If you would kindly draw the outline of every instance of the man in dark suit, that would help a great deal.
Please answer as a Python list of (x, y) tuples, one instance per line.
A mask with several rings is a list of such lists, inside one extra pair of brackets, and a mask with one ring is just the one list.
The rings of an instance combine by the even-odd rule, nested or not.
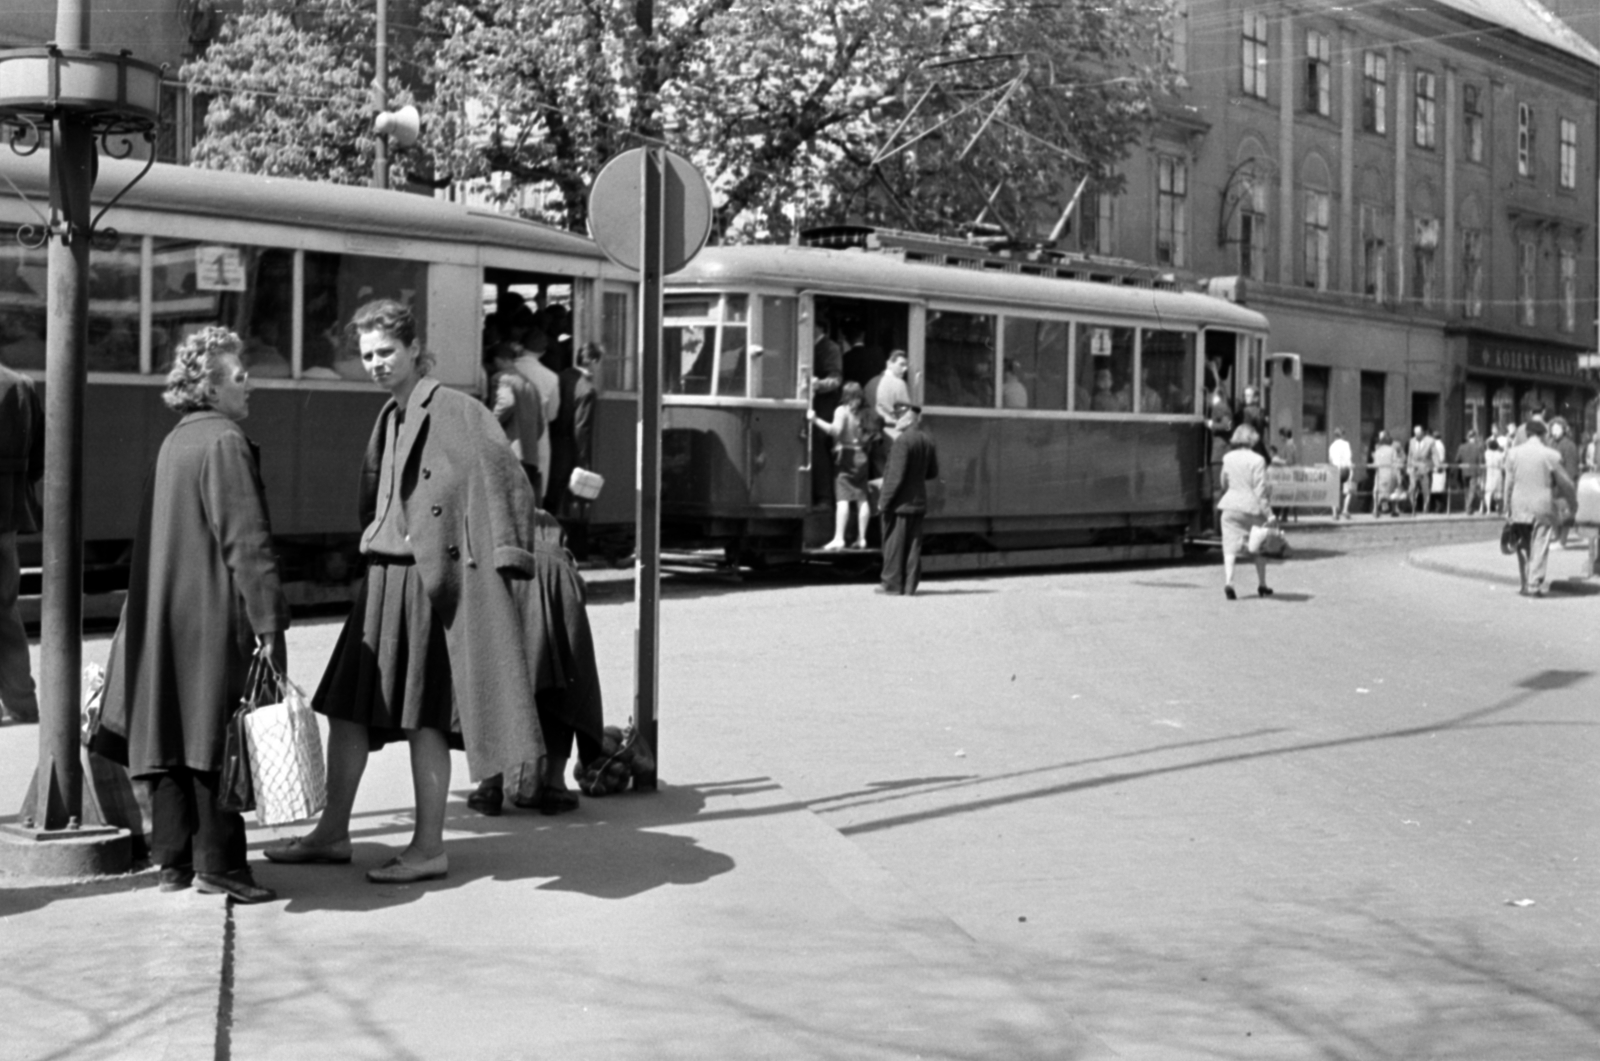
[(898, 433), (890, 451), (880, 493), (880, 509), (883, 533), (883, 563), (880, 586), (876, 592), (883, 594), (910, 595), (915, 593), (919, 580), (923, 522), (927, 508), (927, 482), (939, 477), (936, 444), (920, 425), (921, 407), (913, 405), (896, 405)]
[(593, 376), (603, 355), (602, 347), (594, 343), (586, 343), (577, 353), (574, 364), (559, 372), (560, 394), (560, 410), (551, 427), (552, 479), (546, 491), (546, 510), (559, 519), (567, 532), (568, 544), (577, 559), (587, 559), (587, 502), (570, 495), (570, 482), (574, 469), (593, 470), (593, 436), (594, 412), (598, 393)]
[(39, 531), (41, 516), (36, 487), (43, 475), (44, 421), (43, 409), (31, 379), (0, 365), (0, 717), (7, 721), (37, 722), (38, 706), (30, 665), (29, 645), (19, 611), (20, 573), (17, 543), (18, 534)]

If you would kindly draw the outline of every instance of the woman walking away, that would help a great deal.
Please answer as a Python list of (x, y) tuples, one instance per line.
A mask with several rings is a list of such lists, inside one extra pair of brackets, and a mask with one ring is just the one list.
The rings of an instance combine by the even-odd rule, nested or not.
[(814, 412), (809, 414), (814, 424), (834, 440), (833, 456), (836, 473), (835, 489), (836, 505), (835, 535), (823, 548), (830, 552), (845, 549), (850, 506), (855, 505), (857, 521), (857, 536), (850, 548), (867, 548), (868, 510), (867, 484), (869, 471), (869, 459), (864, 445), (862, 417), (864, 406), (864, 394), (861, 385), (852, 381), (843, 385), (840, 405), (835, 409), (832, 421), (825, 421)]
[(1398, 447), (1386, 431), (1380, 431), (1373, 453), (1372, 462), (1375, 468), (1373, 495), (1374, 518), (1381, 516), (1387, 507), (1392, 516), (1399, 516), (1397, 496), (1401, 494), (1401, 473), (1403, 458)]
[[(1221, 481), (1224, 492), (1218, 504), (1222, 530), (1225, 594), (1228, 600), (1238, 599), (1232, 582), (1238, 553), (1247, 548), (1251, 528), (1276, 522), (1266, 492), (1266, 462), (1255, 449), (1260, 439), (1256, 429), (1248, 425), (1240, 425), (1231, 436), (1231, 450), (1222, 458)], [(1271, 596), (1273, 592), (1267, 585), (1265, 558), (1256, 550), (1252, 555), (1258, 579), (1258, 596)]]
[(534, 576), (534, 493), (498, 422), (482, 404), (431, 379), (410, 308), (384, 299), (361, 306), (351, 323), (367, 373), (392, 396), (378, 417), (362, 469), (358, 506), (365, 528), (360, 544), (369, 568), (312, 704), (329, 718), (328, 806), (308, 835), (265, 852), (270, 860), (283, 863), (346, 863), (351, 860), (350, 817), (369, 751), (401, 738), (409, 743), (416, 811), (412, 837), (402, 853), (366, 874), (374, 883), (406, 883), (442, 878), (449, 870), (442, 836), (451, 770), (450, 748), (465, 749), (473, 777), (485, 777), (522, 762), (536, 762), (545, 751), (534, 711), (533, 658), (512, 584)]
[(144, 491), (127, 594), (108, 669), (101, 727), (92, 741), (96, 750), (128, 765), (130, 774), (149, 785), (152, 811), (152, 858), (159, 867), (161, 891), (176, 891), (190, 886), (249, 904), (275, 899), (275, 892), (257, 884), (246, 862), (246, 828), (241, 814), (221, 809), (217, 803), (227, 721), (241, 699), (252, 656), (271, 657), (282, 670), (282, 632), (288, 625), (256, 450), (238, 424), (248, 416), (250, 389), (236, 334), (214, 325), (189, 336), (178, 348), (162, 400), (183, 417), (164, 441)]

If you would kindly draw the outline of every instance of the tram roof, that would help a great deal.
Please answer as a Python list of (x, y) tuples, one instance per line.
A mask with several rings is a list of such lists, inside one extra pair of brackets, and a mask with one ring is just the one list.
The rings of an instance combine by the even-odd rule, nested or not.
[(1245, 330), (1266, 330), (1268, 321), (1261, 313), (1207, 294), (908, 261), (894, 254), (860, 250), (839, 250), (788, 245), (706, 247), (684, 269), (666, 278), (667, 287), (777, 286), (844, 296), (947, 300), (1125, 317), (1150, 317)]
[[(353, 186), (157, 163), (118, 203), (120, 207), (405, 238), (447, 241), (546, 251), (603, 260), (604, 254), (585, 236), (529, 220), (418, 195)], [(8, 151), (0, 159), (0, 171), (43, 210), (49, 199), (49, 162), (47, 150), (21, 159)], [(137, 176), (144, 163), (101, 157), (93, 199), (98, 210)], [(11, 190), (0, 180), (0, 195)]]

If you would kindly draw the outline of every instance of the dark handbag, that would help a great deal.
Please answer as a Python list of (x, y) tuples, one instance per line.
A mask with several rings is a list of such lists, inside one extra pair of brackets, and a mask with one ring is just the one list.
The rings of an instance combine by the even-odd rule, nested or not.
[(1500, 540), (1500, 550), (1505, 555), (1512, 555), (1517, 552), (1518, 540), (1518, 533), (1514, 524), (1507, 522), (1503, 528)]
[(253, 780), (244, 725), (246, 716), (258, 706), (267, 677), (262, 657), (258, 655), (253, 658), (248, 671), (240, 704), (230, 718), (225, 729), (223, 761), (217, 801), (220, 809), (227, 812), (242, 813), (254, 810), (256, 806)]

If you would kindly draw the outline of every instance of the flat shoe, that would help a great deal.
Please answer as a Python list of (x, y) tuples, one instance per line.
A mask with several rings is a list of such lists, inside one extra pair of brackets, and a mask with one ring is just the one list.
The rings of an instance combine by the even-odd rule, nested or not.
[(1271, 597), (1275, 592), (1270, 587), (1260, 586), (1258, 589), (1258, 596), (1263, 597)]
[(194, 880), (195, 872), (191, 864), (182, 866), (162, 867), (159, 871), (158, 891), (166, 893), (181, 891), (189, 888)]
[(1237, 600), (1237, 595), (1235, 589), (1230, 586), (1225, 586), (1225, 596), (1227, 600), (1233, 601)]
[(352, 850), (349, 844), (320, 847), (310, 846), (298, 838), (279, 846), (265, 849), (263, 853), (268, 861), (283, 864), (349, 864), (352, 859)]
[(384, 884), (407, 884), (446, 878), (448, 870), (448, 856), (442, 854), (435, 858), (419, 863), (407, 864), (398, 855), (380, 867), (367, 871), (366, 876), (369, 882)]

